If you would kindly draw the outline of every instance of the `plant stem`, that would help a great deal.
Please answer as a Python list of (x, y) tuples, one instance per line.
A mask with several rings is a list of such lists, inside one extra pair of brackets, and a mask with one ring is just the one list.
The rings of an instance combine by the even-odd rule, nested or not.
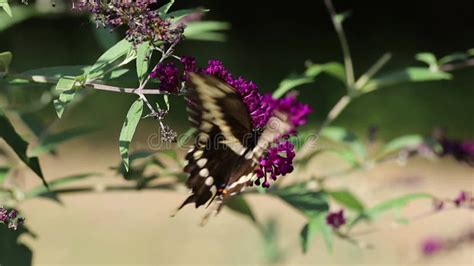
[(337, 14), (331, 0), (325, 0), (325, 4), (330, 14), (332, 22), (337, 33), (342, 50), (344, 59), (344, 63), (346, 75), (346, 83), (348, 91), (354, 90), (354, 84), (355, 80), (354, 75), (354, 70), (352, 60), (348, 43), (341, 21), (337, 19)]
[(341, 113), (348, 105), (351, 101), (352, 98), (348, 95), (344, 95), (333, 107), (328, 114), (326, 118), (323, 122), (319, 128), (317, 132), (320, 133), (322, 129), (331, 124)]
[[(12, 79), (18, 79), (31, 81), (36, 83), (51, 84), (56, 84), (59, 80), (59, 78), (46, 76), (37, 75), (15, 74), (8, 74), (5, 78)], [(85, 88), (119, 93), (123, 93), (136, 94), (136, 88), (129, 88), (113, 86), (99, 83), (91, 82), (86, 82), (84, 85)], [(161, 91), (157, 89), (141, 89), (141, 93), (145, 95), (161, 95), (172, 94), (166, 91)]]

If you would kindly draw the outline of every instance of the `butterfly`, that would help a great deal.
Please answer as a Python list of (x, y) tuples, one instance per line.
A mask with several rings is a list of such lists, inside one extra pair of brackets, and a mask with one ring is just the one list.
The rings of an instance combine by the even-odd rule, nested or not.
[(188, 118), (191, 124), (196, 130), (194, 135), (195, 142), (185, 157), (185, 163), (184, 172), (188, 174), (186, 184), (191, 190), (191, 194), (181, 205), (178, 210), (190, 203), (194, 203), (196, 208), (204, 204), (216, 201), (215, 213), (218, 213), (226, 199), (241, 192), (253, 184), (257, 177), (254, 172), (258, 164), (258, 159), (275, 140), (291, 128), (286, 114), (275, 111), (263, 129), (253, 129), (252, 120), (246, 105), (237, 91), (226, 83), (211, 76), (195, 73), (189, 73), (189, 82), (190, 90), (186, 97), (188, 103), (187, 110)]

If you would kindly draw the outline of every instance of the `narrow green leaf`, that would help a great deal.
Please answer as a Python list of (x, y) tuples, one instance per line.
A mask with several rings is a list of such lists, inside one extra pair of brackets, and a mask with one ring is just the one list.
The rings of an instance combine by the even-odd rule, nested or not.
[(305, 72), (305, 75), (309, 77), (315, 77), (321, 73), (324, 73), (333, 77), (345, 83), (345, 70), (343, 65), (337, 62), (327, 62), (329, 63), (321, 64), (313, 64), (308, 67)]
[(273, 96), (273, 97), (278, 98), (282, 97), (283, 96), (289, 91), (294, 88), (302, 85), (311, 83), (315, 80), (313, 78), (304, 76), (302, 75), (293, 75), (281, 81), (277, 90), (274, 91)]
[(141, 99), (137, 99), (130, 108), (128, 112), (125, 120), (122, 127), (119, 139), (119, 149), (122, 159), (122, 161), (126, 171), (130, 170), (129, 169), (129, 146), (132, 140), (137, 126), (142, 116), (143, 110), (143, 102)]
[(96, 39), (100, 46), (103, 50), (107, 50), (120, 41), (120, 38), (118, 32), (116, 31), (111, 30), (107, 28), (101, 27), (96, 27), (96, 23), (91, 23), (92, 30)]
[(142, 42), (137, 48), (137, 55), (136, 64), (137, 76), (141, 84), (147, 76), (148, 72), (151, 48), (150, 43), (151, 42)]
[(348, 18), (352, 15), (352, 11), (348, 10), (350, 11), (346, 11), (342, 13), (338, 14), (335, 17), (335, 19), (338, 23), (342, 23)]
[(80, 127), (71, 129), (58, 133), (49, 135), (45, 138), (42, 141), (39, 145), (32, 149), (30, 153), (31, 156), (37, 156), (44, 153), (52, 151), (60, 144), (67, 141), (75, 138), (82, 135), (87, 134), (93, 131), (95, 129), (91, 128)]
[(368, 208), (349, 223), (351, 227), (358, 223), (359, 221), (367, 219), (372, 220), (384, 213), (393, 210), (400, 210), (408, 204), (414, 201), (422, 199), (431, 199), (435, 198), (431, 195), (426, 193), (411, 193), (413, 194), (408, 194), (398, 197), (384, 201), (371, 208)]
[(172, 22), (176, 22), (185, 17), (189, 15), (197, 14), (201, 13), (205, 13), (211, 11), (208, 9), (198, 8), (196, 9), (186, 9), (174, 11), (169, 13), (165, 15), (165, 18), (172, 18)]
[(10, 72), (9, 71), (9, 67), (11, 63), (12, 59), (12, 53), (10, 52), (4, 52), (0, 53), (0, 70), (2, 70), (6, 73)]
[(437, 69), (438, 67), (437, 59), (435, 55), (434, 54), (425, 52), (426, 53), (419, 53), (415, 55), (415, 58), (419, 61), (426, 63), (430, 68), (431, 69)]
[[(60, 198), (58, 193), (53, 190), (57, 189), (64, 185), (76, 182), (87, 178), (93, 176), (101, 174), (91, 173), (85, 173), (87, 174), (74, 175), (56, 179), (51, 182), (51, 189), (47, 189), (43, 187), (38, 186), (25, 193), (25, 198), (31, 198), (40, 197), (52, 200), (60, 204), (64, 204), (63, 203)], [(77, 188), (77, 191), (82, 191), (82, 188)], [(75, 188), (71, 190), (73, 191), (75, 189)]]
[(424, 139), (422, 136), (418, 135), (406, 135), (394, 139), (383, 145), (381, 149), (376, 156), (378, 158), (382, 158), (387, 155), (405, 148), (415, 147), (420, 145), (424, 143)]
[(448, 80), (452, 78), (452, 75), (448, 73), (440, 71), (433, 71), (427, 68), (417, 67), (408, 67), (408, 68), (383, 75), (374, 78), (370, 81), (367, 84), (362, 90), (363, 92), (367, 92), (375, 90), (381, 88), (394, 85), (401, 83), (408, 82), (420, 82), (427, 81), (444, 80)]
[(361, 212), (364, 210), (364, 206), (362, 202), (353, 194), (350, 191), (346, 190), (342, 190), (338, 191), (334, 191), (328, 192), (329, 196), (342, 205), (348, 208), (356, 211)]
[(395, 209), (404, 207), (411, 202), (421, 199), (431, 199), (435, 198), (430, 194), (424, 193), (416, 193), (412, 194), (409, 194), (405, 195), (392, 199), (383, 202), (378, 204), (375, 206), (365, 211), (365, 214), (373, 219), (374, 218), (387, 211)]
[(299, 184), (281, 188), (273, 193), (278, 196), (286, 202), (292, 206), (298, 209), (307, 215), (307, 216), (312, 217), (329, 210), (329, 206), (326, 193), (322, 191), (309, 191), (306, 189), (304, 184)]
[(4, 139), (6, 143), (10, 146), (20, 159), (32, 170), (40, 177), (46, 187), (47, 183), (42, 173), (40, 166), (39, 161), (37, 157), (28, 157), (27, 154), (28, 143), (18, 134), (8, 119), (0, 109), (0, 137)]
[(75, 66), (77, 65), (69, 66), (71, 65), (66, 65), (64, 66), (48, 67), (29, 70), (22, 73), (23, 74), (34, 76), (38, 75), (39, 76), (46, 76), (58, 78), (65, 77), (65, 76), (70, 77), (74, 77), (82, 75), (90, 68), (90, 66), (80, 65)]
[(7, 0), (2, 0), (2, 2), (0, 2), (0, 7), (2, 7), (5, 12), (6, 12), (9, 17), (12, 17), (12, 11), (10, 6), (8, 2), (5, 1)]
[(226, 206), (231, 210), (238, 213), (248, 217), (248, 218), (254, 222), (257, 222), (256, 218), (254, 215), (250, 206), (244, 198), (243, 196), (235, 196), (230, 198), (225, 202), (225, 206)]
[(439, 64), (442, 65), (450, 63), (457, 61), (463, 61), (468, 59), (469, 58), (469, 54), (468, 53), (460, 52), (456, 52), (443, 57), (439, 60)]
[(0, 183), (2, 183), (5, 179), (6, 178), (8, 173), (10, 169), (9, 167), (1, 166), (0, 169)]
[(327, 225), (325, 217), (326, 217), (327, 212), (324, 212), (310, 219), (309, 219), (308, 223), (304, 226), (300, 234), (300, 238), (303, 251), (303, 254), (307, 252), (312, 238), (318, 233), (321, 233), (327, 248), (331, 253), (332, 249), (332, 232), (331, 228)]
[(170, 0), (169, 2), (158, 9), (158, 13), (160, 17), (165, 17), (165, 16), (168, 12), (175, 2), (175, 0)]
[(54, 107), (58, 117), (61, 118), (63, 114), (67, 104), (69, 104), (73, 99), (77, 90), (74, 88), (76, 81), (76, 80), (72, 78), (68, 78), (64, 77), (66, 78), (61, 78), (58, 82), (56, 86), (56, 90), (61, 93), (60, 94), (58, 99), (54, 100)]
[(87, 74), (94, 76), (101, 76), (106, 68), (108, 68), (120, 59), (123, 61), (127, 60), (127, 57), (130, 57), (130, 52), (133, 48), (131, 43), (125, 39), (123, 39), (117, 43), (101, 55), (94, 65), (90, 68)]
[(198, 21), (196, 22), (189, 23), (185, 29), (184, 34), (187, 39), (206, 41), (226, 41), (226, 36), (222, 33), (217, 31), (229, 30), (230, 24), (226, 22), (214, 21)]

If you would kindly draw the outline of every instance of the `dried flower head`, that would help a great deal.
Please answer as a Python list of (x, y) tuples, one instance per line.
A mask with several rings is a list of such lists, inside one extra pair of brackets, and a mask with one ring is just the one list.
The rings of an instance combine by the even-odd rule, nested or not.
[(85, 0), (81, 0), (77, 6), (78, 10), (86, 10), (93, 14), (95, 18), (97, 26), (101, 26), (115, 28), (123, 25), (127, 26), (126, 37), (128, 40), (136, 45), (146, 41), (156, 44), (161, 42), (172, 43), (178, 42), (183, 39), (184, 23), (174, 23), (168, 18), (163, 18), (158, 15), (158, 0), (118, 1)]

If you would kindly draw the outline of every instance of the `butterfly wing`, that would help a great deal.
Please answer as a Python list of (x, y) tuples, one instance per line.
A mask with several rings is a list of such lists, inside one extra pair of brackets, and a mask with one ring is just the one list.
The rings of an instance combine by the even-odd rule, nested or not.
[(247, 176), (253, 172), (255, 165), (252, 155), (252, 143), (256, 143), (256, 135), (252, 130), (252, 122), (248, 111), (240, 96), (234, 89), (223, 82), (212, 77), (190, 73), (191, 93), (187, 96), (188, 104), (187, 112), (190, 122), (197, 130), (195, 136), (196, 142), (186, 156), (186, 164), (184, 171), (189, 175), (186, 185), (192, 189), (192, 193), (185, 201), (180, 208), (189, 203), (195, 203), (196, 207), (204, 204), (214, 197), (226, 197), (230, 194), (226, 187), (243, 176)]

